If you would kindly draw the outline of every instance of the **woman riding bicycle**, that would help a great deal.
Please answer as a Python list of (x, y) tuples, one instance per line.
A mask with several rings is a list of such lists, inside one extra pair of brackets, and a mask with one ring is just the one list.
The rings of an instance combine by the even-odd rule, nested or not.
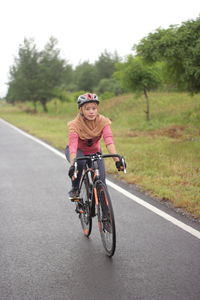
[[(72, 188), (69, 193), (69, 197), (72, 201), (79, 196), (79, 185), (82, 173), (84, 166), (84, 161), (78, 161), (78, 171), (77, 178), (74, 177), (74, 159), (81, 156), (101, 152), (100, 145), (100, 140), (102, 136), (103, 138), (107, 149), (110, 154), (117, 154), (116, 149), (113, 140), (112, 132), (110, 126), (111, 122), (109, 119), (98, 113), (98, 108), (99, 100), (97, 94), (87, 93), (79, 96), (77, 101), (79, 112), (74, 120), (68, 123), (69, 131), (69, 139), (68, 144), (66, 148), (66, 155), (67, 159), (70, 163), (70, 166), (68, 174), (72, 181)], [(98, 161), (101, 180), (105, 183), (105, 168), (103, 159)], [(121, 160), (115, 157), (114, 160), (118, 171), (124, 171), (124, 166)]]

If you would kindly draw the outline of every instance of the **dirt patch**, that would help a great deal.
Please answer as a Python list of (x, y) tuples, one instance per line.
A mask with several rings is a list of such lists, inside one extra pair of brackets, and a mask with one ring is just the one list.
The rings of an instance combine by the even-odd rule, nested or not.
[(159, 135), (169, 136), (167, 137), (175, 138), (179, 138), (183, 136), (185, 128), (184, 126), (171, 126), (171, 127), (161, 130), (161, 134)]
[(28, 114), (36, 114), (37, 112), (36, 113), (35, 109), (25, 106), (27, 105), (20, 104), (17, 106), (21, 109), (20, 110)]
[(151, 136), (166, 136), (168, 137), (177, 139), (182, 137), (184, 134), (185, 127), (183, 126), (174, 125), (167, 128), (160, 129), (149, 131), (129, 131), (126, 135), (130, 137)]

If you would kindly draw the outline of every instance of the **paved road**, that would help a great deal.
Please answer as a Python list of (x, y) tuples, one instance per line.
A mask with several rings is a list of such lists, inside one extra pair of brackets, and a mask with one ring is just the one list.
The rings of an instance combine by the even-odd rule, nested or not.
[(68, 201), (66, 196), (69, 184), (67, 177), (67, 165), (65, 160), (41, 145), (21, 134), (4, 123), (0, 121), (0, 300), (115, 300), (200, 300), (200, 243), (199, 239), (122, 195), (110, 188), (116, 217), (117, 233), (117, 249), (114, 257), (110, 260), (103, 251), (95, 219), (92, 235), (90, 239), (85, 238), (81, 232), (79, 222), (74, 212), (74, 205)]

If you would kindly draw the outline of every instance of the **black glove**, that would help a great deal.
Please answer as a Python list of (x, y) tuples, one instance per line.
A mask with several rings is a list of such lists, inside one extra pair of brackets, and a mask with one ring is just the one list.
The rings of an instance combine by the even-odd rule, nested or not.
[(124, 168), (126, 168), (126, 164), (124, 160), (124, 165), (121, 160), (119, 161), (117, 161), (115, 162), (117, 170), (120, 171), (124, 171)]
[(73, 165), (71, 165), (68, 172), (69, 177), (72, 178), (74, 176), (75, 166)]

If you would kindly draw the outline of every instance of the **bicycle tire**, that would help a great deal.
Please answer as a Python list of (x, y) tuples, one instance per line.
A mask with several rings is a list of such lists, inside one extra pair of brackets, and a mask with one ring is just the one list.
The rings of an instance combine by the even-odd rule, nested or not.
[(89, 185), (87, 175), (86, 173), (83, 178), (80, 191), (81, 205), (82, 210), (79, 214), (79, 216), (83, 232), (83, 233), (87, 238), (91, 234), (92, 228), (92, 219), (90, 211), (91, 209), (91, 201), (89, 193)]
[(114, 214), (111, 201), (106, 185), (102, 183), (98, 183), (96, 187), (98, 200), (97, 212), (98, 220), (98, 225), (101, 237), (102, 242), (107, 255), (111, 257), (112, 256), (114, 255), (116, 247), (116, 232)]

